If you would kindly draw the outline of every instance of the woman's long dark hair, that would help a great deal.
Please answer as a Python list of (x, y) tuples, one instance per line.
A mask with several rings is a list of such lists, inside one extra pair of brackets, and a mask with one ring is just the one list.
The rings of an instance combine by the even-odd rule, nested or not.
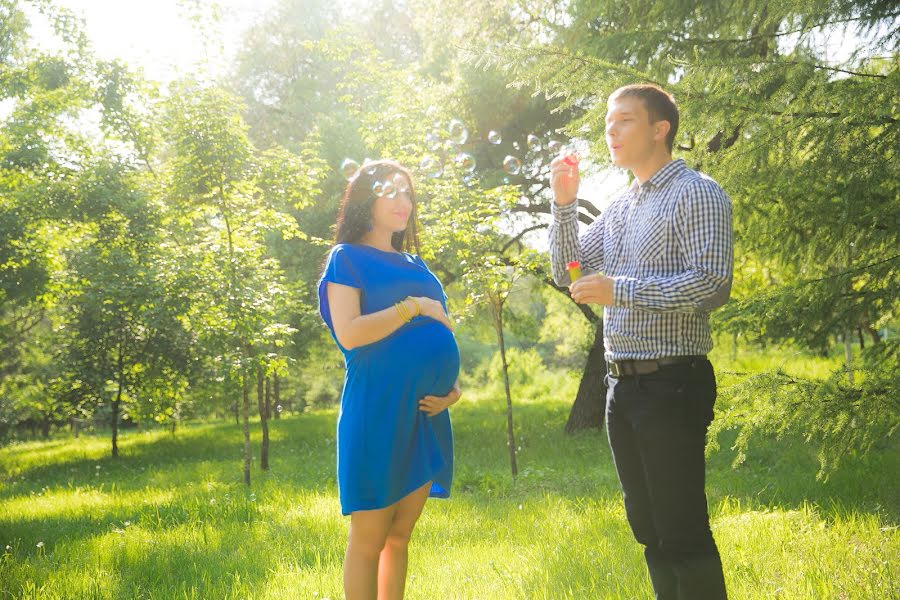
[(363, 164), (348, 183), (339, 211), (335, 231), (335, 243), (360, 243), (361, 238), (372, 228), (372, 208), (377, 197), (372, 188), (376, 182), (385, 180), (400, 172), (409, 181), (409, 193), (412, 205), (411, 215), (406, 229), (393, 234), (391, 244), (398, 251), (403, 251), (420, 254), (417, 227), (417, 212), (415, 191), (412, 178), (408, 170), (395, 161), (387, 160), (380, 160)]

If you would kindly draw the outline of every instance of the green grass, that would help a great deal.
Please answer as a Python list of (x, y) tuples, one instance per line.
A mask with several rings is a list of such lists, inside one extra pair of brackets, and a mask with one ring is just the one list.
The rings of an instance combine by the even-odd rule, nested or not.
[[(163, 431), (123, 433), (120, 459), (110, 459), (108, 438), (95, 436), (19, 444), (0, 450), (0, 598), (341, 598), (341, 570), (348, 520), (340, 515), (334, 476), (334, 411), (329, 409), (273, 422), (271, 473), (254, 472), (250, 490), (240, 483), (241, 432), (233, 423), (208, 423), (181, 428), (174, 437)], [(562, 430), (575, 380), (562, 376), (559, 400), (541, 398), (545, 385), (519, 390), (515, 415), (518, 431), (520, 476), (514, 482), (509, 474), (503, 400), (491, 390), (471, 390), (453, 412), (457, 450), (457, 473), (452, 499), (429, 501), (412, 541), (408, 599), (650, 598), (651, 592), (639, 547), (630, 536), (605, 436), (589, 432), (567, 437)], [(729, 451), (718, 452), (710, 461), (709, 492), (714, 531), (721, 550), (732, 599), (870, 599), (900, 597), (900, 538), (898, 532), (897, 448), (847, 464), (825, 483), (815, 481), (816, 459), (800, 441), (774, 441), (759, 448), (740, 469), (731, 470)]]

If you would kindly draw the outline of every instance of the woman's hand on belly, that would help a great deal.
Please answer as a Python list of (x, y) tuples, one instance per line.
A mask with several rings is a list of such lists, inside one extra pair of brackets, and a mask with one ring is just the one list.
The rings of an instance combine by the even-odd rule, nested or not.
[(445, 410), (450, 406), (457, 402), (461, 396), (461, 390), (457, 381), (450, 393), (445, 396), (439, 396), (425, 395), (419, 402), (419, 409), (424, 412), (430, 417), (434, 416)]
[(453, 330), (453, 325), (448, 316), (445, 312), (442, 304), (436, 300), (426, 297), (411, 297), (411, 299), (419, 305), (419, 314), (433, 319), (445, 325), (448, 329)]

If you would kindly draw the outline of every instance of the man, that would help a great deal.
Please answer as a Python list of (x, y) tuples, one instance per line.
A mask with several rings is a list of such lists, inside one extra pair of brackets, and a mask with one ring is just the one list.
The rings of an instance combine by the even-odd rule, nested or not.
[(645, 548), (645, 558), (657, 600), (718, 600), (726, 598), (722, 566), (710, 528), (705, 492), (705, 441), (716, 395), (715, 373), (706, 356), (713, 346), (708, 323), (709, 311), (727, 302), (731, 288), (733, 256), (730, 200), (716, 182), (671, 157), (680, 115), (671, 96), (656, 86), (634, 85), (617, 89), (608, 100), (606, 139), (614, 164), (631, 170), (635, 181), (578, 237), (576, 196), (579, 183), (577, 167), (560, 156), (552, 162), (553, 224), (550, 230), (551, 261), (555, 280), (562, 286), (570, 283), (566, 268), (568, 261), (580, 261), (586, 275), (569, 285), (574, 301), (605, 306), (604, 326), (608, 388), (606, 416), (608, 438), (622, 488), (627, 517), (635, 537)]

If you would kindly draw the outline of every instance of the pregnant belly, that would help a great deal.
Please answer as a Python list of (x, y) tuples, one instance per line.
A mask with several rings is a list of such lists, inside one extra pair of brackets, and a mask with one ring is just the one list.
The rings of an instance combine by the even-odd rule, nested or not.
[(384, 346), (378, 349), (395, 368), (391, 369), (399, 376), (412, 377), (416, 382), (417, 395), (442, 395), (449, 392), (459, 374), (460, 362), (459, 352), (453, 333), (444, 325), (430, 318), (419, 318), (399, 329), (395, 334), (384, 340)]

